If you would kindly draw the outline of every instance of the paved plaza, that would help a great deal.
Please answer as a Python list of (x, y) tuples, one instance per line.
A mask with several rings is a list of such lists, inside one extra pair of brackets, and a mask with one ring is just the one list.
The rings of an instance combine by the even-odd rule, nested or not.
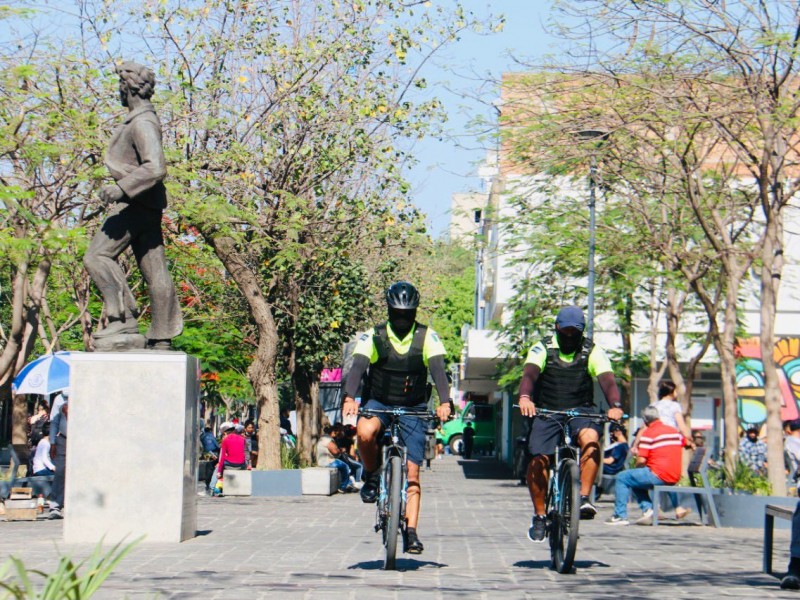
[[(714, 529), (700, 526), (692, 514), (686, 524), (667, 521), (665, 527), (612, 527), (602, 523), (611, 513), (611, 503), (601, 502), (597, 520), (582, 523), (575, 574), (559, 575), (550, 570), (547, 544), (534, 545), (525, 538), (531, 511), (526, 489), (514, 482), (494, 460), (462, 461), (450, 456), (433, 463), (433, 470), (423, 473), (423, 513), (419, 530), (426, 549), (421, 556), (400, 555), (397, 572), (382, 572), (382, 551), (379, 535), (373, 532), (374, 508), (362, 504), (357, 494), (293, 498), (199, 498), (199, 536), (181, 544), (141, 544), (121, 564), (96, 597), (112, 599), (193, 598), (322, 598), (541, 598), (552, 593), (558, 598), (625, 598), (800, 597), (800, 593), (781, 592), (778, 578), (760, 574), (762, 531), (751, 529)], [(65, 546), (61, 540), (62, 521), (0, 522), (0, 556), (17, 555), (31, 568), (53, 569), (61, 551), (82, 558), (92, 549), (85, 546)], [(775, 567), (782, 570), (788, 558), (788, 531), (776, 531)]]

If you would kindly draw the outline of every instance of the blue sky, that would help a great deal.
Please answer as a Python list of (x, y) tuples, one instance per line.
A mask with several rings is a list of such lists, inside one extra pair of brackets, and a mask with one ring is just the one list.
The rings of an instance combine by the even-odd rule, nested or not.
[[(477, 163), (484, 155), (477, 140), (465, 136), (468, 122), (477, 114), (493, 120), (492, 108), (468, 97), (476, 93), (482, 83), (472, 79), (476, 75), (498, 79), (503, 72), (523, 69), (512, 58), (538, 57), (555, 51), (553, 39), (544, 31), (549, 12), (547, 0), (496, 0), (489, 5), (485, 0), (462, 0), (463, 6), (477, 15), (502, 14), (506, 16), (505, 28), (501, 33), (490, 35), (469, 34), (443, 52), (423, 74), (427, 79), (432, 90), (445, 104), (448, 115), (447, 131), (449, 135), (443, 140), (427, 139), (416, 144), (412, 152), (418, 162), (409, 175), (414, 203), (427, 214), (431, 233), (437, 237), (448, 229), (450, 198), (453, 193), (481, 189), (481, 181), (475, 176)], [(483, 96), (489, 101), (498, 94), (484, 84)]]

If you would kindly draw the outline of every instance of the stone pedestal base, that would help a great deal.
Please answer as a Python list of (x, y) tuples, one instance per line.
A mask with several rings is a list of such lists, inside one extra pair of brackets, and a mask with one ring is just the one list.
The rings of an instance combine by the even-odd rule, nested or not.
[(194, 537), (196, 529), (196, 488), (199, 430), (198, 424), (199, 370), (197, 359), (180, 352), (128, 352), (121, 353), (86, 353), (71, 356), (71, 386), (67, 454), (64, 536), (67, 543), (96, 542), (103, 538), (108, 543), (116, 543), (127, 536), (128, 541), (145, 534), (145, 542), (178, 542)]
[(144, 349), (146, 344), (146, 336), (139, 334), (120, 334), (103, 338), (92, 338), (92, 344), (96, 352), (112, 352), (126, 350), (137, 350)]

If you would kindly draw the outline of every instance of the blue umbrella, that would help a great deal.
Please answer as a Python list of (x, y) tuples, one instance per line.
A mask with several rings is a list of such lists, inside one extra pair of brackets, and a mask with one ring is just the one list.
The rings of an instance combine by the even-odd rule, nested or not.
[(71, 353), (67, 351), (62, 351), (40, 357), (25, 366), (15, 378), (12, 383), (12, 388), (16, 394), (40, 394), (45, 395), (70, 388), (70, 368), (69, 357)]

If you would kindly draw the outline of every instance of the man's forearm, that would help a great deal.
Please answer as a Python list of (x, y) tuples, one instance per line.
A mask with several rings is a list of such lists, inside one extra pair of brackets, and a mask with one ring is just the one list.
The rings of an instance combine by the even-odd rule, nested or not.
[(522, 379), (520, 385), (519, 396), (531, 398), (533, 393), (535, 382), (540, 372), (539, 367), (529, 363), (526, 363), (524, 367)]
[(358, 392), (358, 388), (361, 382), (363, 376), (370, 363), (369, 358), (360, 354), (353, 355), (354, 356), (352, 365), (345, 383), (344, 392), (345, 397), (355, 398), (355, 396)]
[(619, 408), (621, 407), (619, 390), (616, 383), (613, 373), (602, 373), (598, 377), (598, 382), (610, 407), (615, 408)]
[(444, 403), (450, 400), (450, 390), (445, 368), (444, 356), (438, 356), (430, 358), (429, 362), (429, 369), (435, 385), (441, 403)]

